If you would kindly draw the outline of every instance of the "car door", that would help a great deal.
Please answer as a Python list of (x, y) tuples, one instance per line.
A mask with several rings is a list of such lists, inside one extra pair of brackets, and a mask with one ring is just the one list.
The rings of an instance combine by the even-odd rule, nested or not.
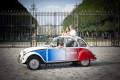
[[(59, 37), (59, 38), (54, 39), (50, 45), (51, 46), (48, 50), (48, 62), (60, 62), (65, 60), (65, 51), (64, 42), (64, 38)], [(59, 42), (63, 42), (63, 47), (59, 47), (58, 48)]]
[(69, 60), (72, 61), (77, 60), (78, 52), (78, 44), (74, 39), (67, 37), (69, 38), (65, 38), (65, 42), (66, 50), (66, 60), (69, 61)]

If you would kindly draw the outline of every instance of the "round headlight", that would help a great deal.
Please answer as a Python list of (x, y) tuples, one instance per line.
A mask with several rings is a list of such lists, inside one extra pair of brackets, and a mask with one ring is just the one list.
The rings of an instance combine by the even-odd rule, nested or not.
[(26, 51), (23, 51), (23, 56), (26, 55)]

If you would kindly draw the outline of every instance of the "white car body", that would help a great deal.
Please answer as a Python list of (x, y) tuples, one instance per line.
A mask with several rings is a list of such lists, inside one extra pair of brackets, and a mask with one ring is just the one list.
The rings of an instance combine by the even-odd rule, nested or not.
[[(91, 49), (89, 45), (81, 38), (77, 36), (71, 37), (73, 36), (59, 36), (55, 38), (53, 38), (53, 39), (49, 44), (45, 45), (42, 47), (33, 47), (27, 48), (23, 50), (20, 51), (22, 52), (20, 52), (18, 60), (20, 64), (21, 62), (22, 64), (26, 63), (26, 65), (30, 57), (34, 55), (35, 56), (41, 60), (42, 60), (43, 63), (49, 63), (60, 62), (75, 61), (80, 61), (85, 59), (86, 60), (92, 60), (96, 59), (96, 58)], [(61, 48), (56, 48), (58, 43), (60, 40), (63, 41), (64, 45), (63, 46), (65, 47)], [(82, 55), (84, 55), (84, 54), (80, 52), (86, 52), (85, 56), (86, 55), (91, 55), (89, 58), (89, 56), (85, 58), (86, 57), (82, 57)], [(38, 60), (37, 62), (39, 62)], [(70, 43), (71, 42), (73, 43)], [(69, 45), (71, 46), (68, 46)]]

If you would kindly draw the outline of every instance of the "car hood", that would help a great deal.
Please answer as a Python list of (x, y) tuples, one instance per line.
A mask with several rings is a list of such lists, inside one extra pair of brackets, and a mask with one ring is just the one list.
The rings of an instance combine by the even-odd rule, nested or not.
[(27, 48), (22, 51), (25, 51), (26, 53), (29, 52), (36, 50), (43, 49), (47, 49), (47, 47), (29, 47), (31, 48)]

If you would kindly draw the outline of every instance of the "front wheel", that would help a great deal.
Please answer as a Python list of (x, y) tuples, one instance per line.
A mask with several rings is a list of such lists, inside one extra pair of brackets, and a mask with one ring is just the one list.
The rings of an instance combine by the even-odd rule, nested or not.
[(81, 60), (79, 63), (81, 66), (86, 67), (90, 65), (90, 60)]
[(39, 69), (41, 64), (39, 58), (35, 57), (31, 57), (28, 61), (27, 64), (28, 68), (32, 70), (35, 70)]

